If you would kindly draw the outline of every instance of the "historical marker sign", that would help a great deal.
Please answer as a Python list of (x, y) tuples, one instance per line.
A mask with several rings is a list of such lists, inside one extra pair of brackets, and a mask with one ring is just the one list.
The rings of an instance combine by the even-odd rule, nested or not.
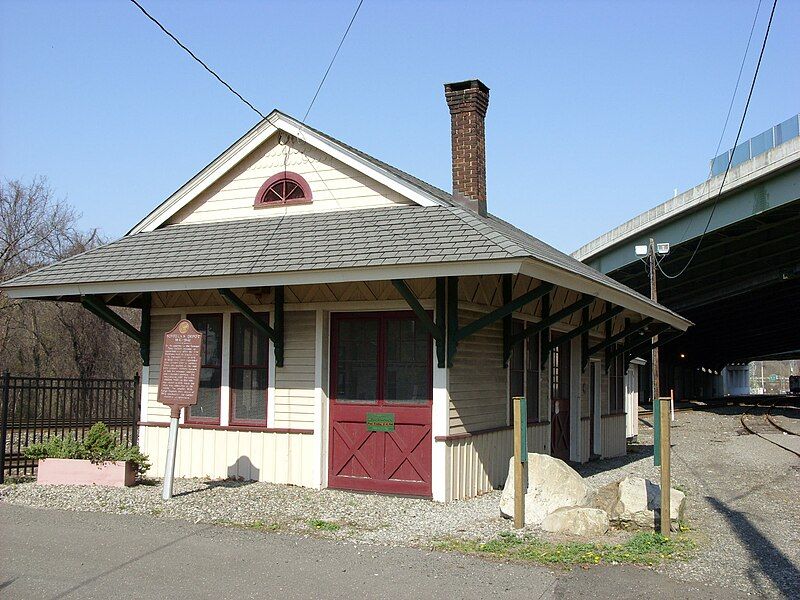
[(197, 401), (201, 363), (202, 334), (195, 329), (190, 321), (183, 319), (175, 327), (164, 335), (164, 341), (158, 389), (158, 401), (170, 407), (172, 419), (179, 417), (181, 408), (194, 405)]

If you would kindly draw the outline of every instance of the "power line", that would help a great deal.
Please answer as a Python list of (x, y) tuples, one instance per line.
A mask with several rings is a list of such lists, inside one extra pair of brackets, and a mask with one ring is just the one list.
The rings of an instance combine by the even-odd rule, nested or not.
[[(660, 272), (669, 279), (675, 279), (679, 277), (686, 271), (693, 261), (699, 250), (712, 220), (733, 161), (734, 152), (730, 152), (728, 161), (719, 190), (714, 200), (711, 211), (701, 236), (686, 264), (679, 272), (673, 275), (667, 274), (663, 269), (659, 263), (657, 263)], [(764, 54), (777, 4), (778, 0), (774, 0), (758, 59), (737, 133), (733, 146), (734, 150), (738, 145), (745, 121)]]
[[(763, 0), (759, 0), (753, 20), (747, 42), (738, 73), (736, 81), (720, 136), (717, 144), (714, 153), (712, 154), (713, 158), (709, 167), (708, 180), (712, 178), (715, 160), (718, 155), (725, 135), (736, 97), (751, 43)], [(694, 220), (692, 216), (688, 221), (680, 240), (676, 245), (681, 243), (685, 240)]]
[(314, 104), (321, 89), (324, 84), (331, 69), (346, 38), (359, 12), (364, 0), (360, 0), (344, 33), (336, 49), (321, 80), (301, 122), (304, 124)]
[(237, 97), (252, 110), (260, 116), (262, 120), (267, 117), (224, 80), (202, 60), (198, 57), (174, 35), (168, 30), (154, 17), (136, 0), (130, 0), (143, 14), (155, 24), (180, 47), (185, 51), (209, 73), (215, 78), (233, 94)]

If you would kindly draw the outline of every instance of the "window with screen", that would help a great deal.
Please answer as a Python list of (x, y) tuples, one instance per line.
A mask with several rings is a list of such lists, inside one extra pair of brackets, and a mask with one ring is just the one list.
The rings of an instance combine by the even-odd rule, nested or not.
[(191, 315), (187, 318), (202, 335), (203, 339), (201, 349), (201, 369), (197, 403), (189, 408), (186, 414), (186, 421), (218, 424), (220, 416), (221, 365), (222, 343), (222, 315), (217, 314), (213, 315)]
[[(570, 396), (570, 344), (568, 342), (559, 344), (552, 349), (551, 359), (551, 398), (556, 399), (569, 400)], [(550, 335), (556, 336), (555, 332)]]
[[(513, 419), (513, 397), (525, 396), (525, 344), (523, 340), (513, 346), (508, 364), (509, 382), (509, 400), (511, 403), (511, 413)], [(524, 328), (524, 323), (516, 319), (512, 321), (512, 327), (511, 332), (513, 336), (521, 333)]]
[(368, 315), (341, 314), (334, 316), (332, 325), (333, 349), (335, 364), (332, 369), (333, 397), (339, 403), (404, 404), (424, 404), (430, 402), (432, 394), (432, 339), (413, 313), (376, 313)]
[(624, 404), (625, 397), (624, 372), (624, 358), (620, 355), (612, 359), (611, 365), (609, 371), (609, 414), (623, 413), (625, 409)]
[[(266, 426), (267, 421), (268, 374), (269, 338), (240, 314), (234, 313), (231, 320), (231, 354), (230, 377), (231, 399), (231, 424), (237, 424), (259, 426)], [(268, 315), (260, 312), (259, 317), (268, 324)]]
[(529, 423), (537, 422), (539, 418), (540, 368), (540, 335), (536, 334), (527, 338), (526, 343), (526, 385), (527, 415)]

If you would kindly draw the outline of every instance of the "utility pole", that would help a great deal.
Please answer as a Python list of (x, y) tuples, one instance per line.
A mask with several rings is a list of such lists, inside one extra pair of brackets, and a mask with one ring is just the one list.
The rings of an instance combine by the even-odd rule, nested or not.
[[(651, 353), (652, 391), (652, 399), (654, 415), (655, 417), (656, 406), (660, 397), (659, 364), (659, 351), (657, 346), (658, 336), (653, 336), (653, 346)], [(653, 238), (650, 237), (648, 247), (650, 283), (650, 296), (653, 301), (657, 303), (656, 260), (656, 246)]]

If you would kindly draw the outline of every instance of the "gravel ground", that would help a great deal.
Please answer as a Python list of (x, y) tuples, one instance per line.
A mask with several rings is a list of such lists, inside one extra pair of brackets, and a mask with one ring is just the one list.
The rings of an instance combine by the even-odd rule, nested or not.
[[(735, 588), (744, 592), (769, 597), (800, 596), (800, 515), (796, 499), (800, 488), (800, 462), (792, 455), (755, 436), (741, 435), (737, 408), (717, 411), (678, 413), (673, 435), (673, 484), (687, 493), (689, 523), (700, 548), (696, 559), (683, 563), (669, 563), (656, 568), (679, 579)], [(70, 486), (38, 486), (30, 482), (0, 486), (0, 501), (37, 507), (125, 514), (142, 514), (194, 522), (247, 526), (260, 529), (322, 536), (383, 545), (429, 546), (432, 541), (446, 537), (490, 539), (502, 531), (512, 531), (511, 523), (499, 516), (500, 492), (496, 491), (474, 499), (444, 505), (420, 499), (362, 494), (333, 490), (317, 491), (271, 483), (196, 480), (176, 480), (176, 495), (169, 503), (160, 499), (160, 482), (126, 489)], [(632, 445), (627, 456), (579, 467), (582, 474), (595, 489), (632, 473), (658, 481), (658, 469), (652, 466), (652, 430), (642, 425), (638, 445)], [(606, 541), (616, 541), (630, 534), (617, 532)], [(558, 540), (535, 530), (535, 534)]]

